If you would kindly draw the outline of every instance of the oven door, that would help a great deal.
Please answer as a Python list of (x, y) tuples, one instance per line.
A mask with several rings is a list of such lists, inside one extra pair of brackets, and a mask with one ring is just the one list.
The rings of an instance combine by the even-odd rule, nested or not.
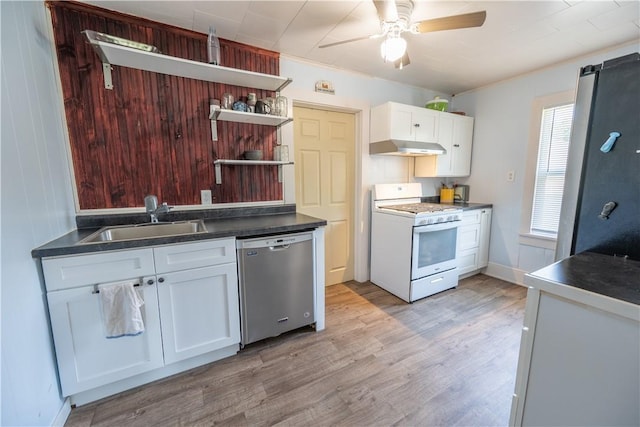
[(414, 280), (437, 273), (456, 268), (456, 251), (457, 233), (460, 220), (446, 223), (414, 227), (413, 232), (412, 248), (411, 279)]

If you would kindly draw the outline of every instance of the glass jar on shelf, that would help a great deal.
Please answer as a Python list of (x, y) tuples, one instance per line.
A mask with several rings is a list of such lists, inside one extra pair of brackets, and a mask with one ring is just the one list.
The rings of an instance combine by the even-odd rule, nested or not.
[(269, 113), (267, 114), (276, 115), (276, 109), (275, 98), (273, 97), (268, 97), (264, 98), (265, 105), (266, 104), (267, 104), (269, 108)]

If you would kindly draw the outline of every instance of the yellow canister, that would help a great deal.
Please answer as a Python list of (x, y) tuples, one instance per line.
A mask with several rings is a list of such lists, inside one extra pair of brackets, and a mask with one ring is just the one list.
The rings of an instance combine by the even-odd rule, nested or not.
[(452, 203), (454, 199), (454, 189), (452, 188), (441, 188), (440, 191), (440, 203)]

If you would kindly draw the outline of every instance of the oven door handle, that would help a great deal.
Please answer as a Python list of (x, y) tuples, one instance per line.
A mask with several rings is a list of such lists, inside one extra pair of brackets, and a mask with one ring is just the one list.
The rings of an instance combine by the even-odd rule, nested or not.
[(459, 227), (461, 225), (461, 221), (452, 221), (448, 222), (428, 225), (414, 226), (414, 234), (417, 234), (425, 232), (436, 231), (450, 229)]

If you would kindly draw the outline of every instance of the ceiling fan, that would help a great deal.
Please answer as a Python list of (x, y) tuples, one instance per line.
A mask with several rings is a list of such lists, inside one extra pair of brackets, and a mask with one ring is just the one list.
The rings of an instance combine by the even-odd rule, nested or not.
[(319, 46), (319, 48), (325, 48), (366, 39), (386, 38), (381, 45), (381, 55), (386, 62), (393, 62), (396, 68), (401, 69), (410, 63), (409, 57), (406, 50), (407, 44), (401, 33), (408, 32), (415, 34), (419, 34), (438, 31), (476, 27), (482, 26), (486, 18), (486, 11), (457, 15), (414, 22), (410, 21), (414, 5), (413, 0), (373, 0), (381, 25), (381, 33), (340, 41)]

